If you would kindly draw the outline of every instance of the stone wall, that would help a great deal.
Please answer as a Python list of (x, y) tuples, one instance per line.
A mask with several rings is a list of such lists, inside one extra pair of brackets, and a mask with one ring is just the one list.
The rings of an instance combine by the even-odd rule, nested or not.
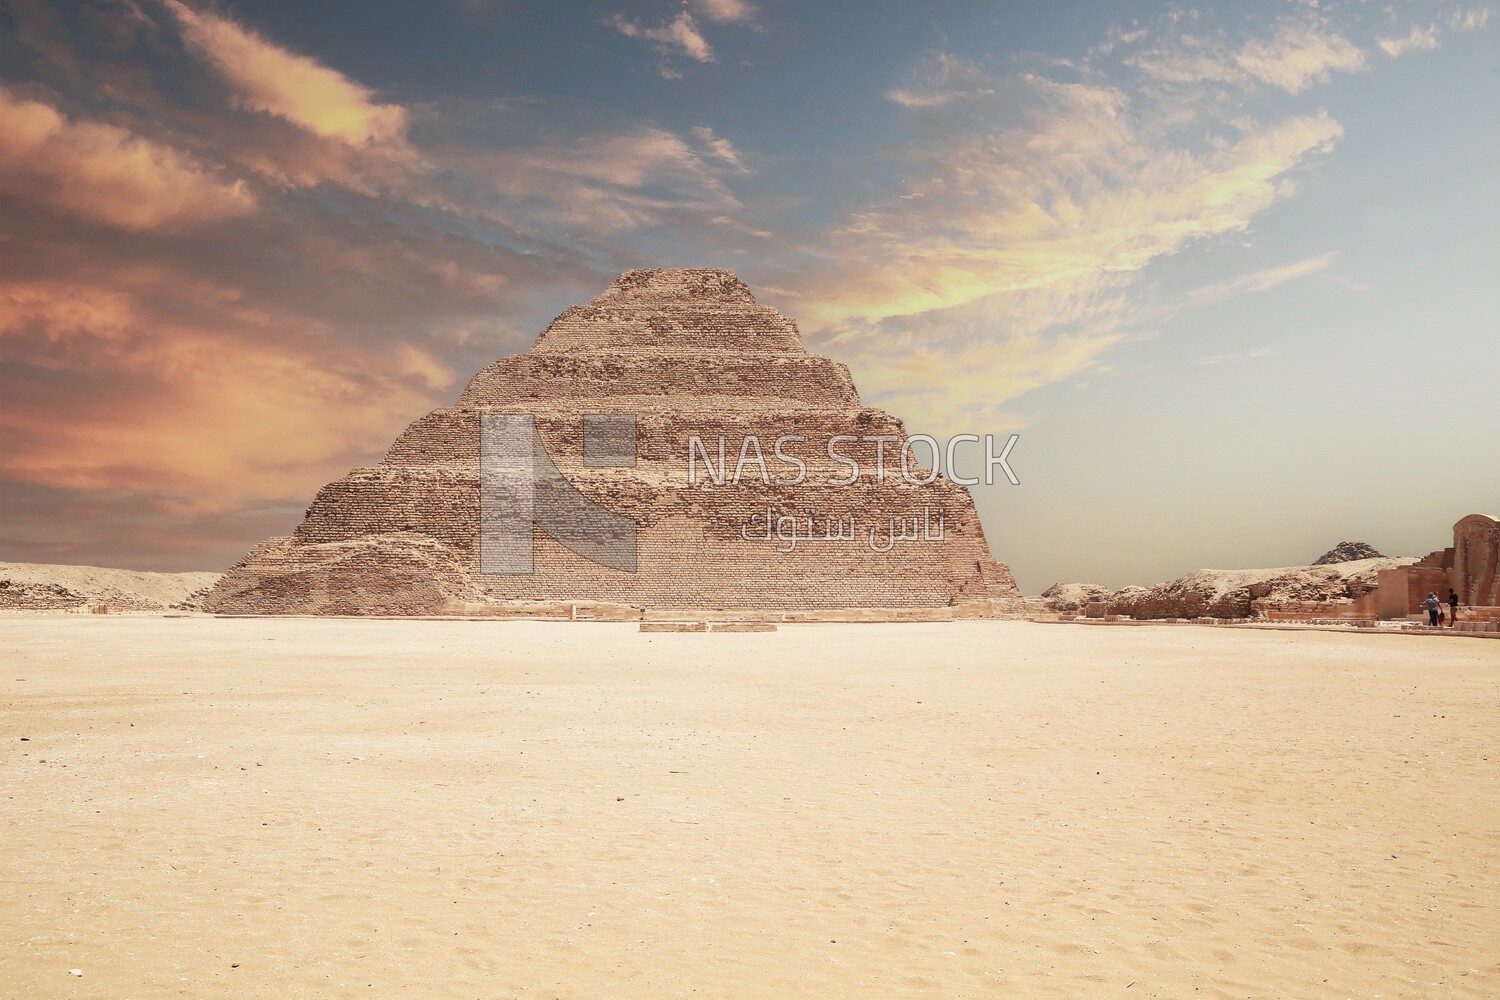
[(1500, 606), (1500, 523), (1494, 518), (1481, 514), (1472, 514), (1460, 520), (1454, 527), (1454, 554), (1450, 582), (1464, 604), (1479, 606)]
[(1394, 619), (1422, 613), (1421, 603), (1429, 593), (1436, 593), (1446, 606), (1449, 588), (1455, 590), (1465, 608), (1482, 610), (1500, 606), (1500, 521), (1484, 514), (1471, 514), (1459, 520), (1453, 527), (1454, 546), (1432, 552), (1412, 566), (1381, 573), (1379, 581), (1379, 609), (1381, 618)]

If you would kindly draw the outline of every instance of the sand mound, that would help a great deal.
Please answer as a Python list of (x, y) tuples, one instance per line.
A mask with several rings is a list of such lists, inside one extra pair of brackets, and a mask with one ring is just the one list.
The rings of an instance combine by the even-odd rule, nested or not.
[(221, 575), (213, 572), (161, 573), (83, 566), (12, 563), (0, 563), (0, 610), (69, 610), (104, 607), (114, 611), (192, 610)]

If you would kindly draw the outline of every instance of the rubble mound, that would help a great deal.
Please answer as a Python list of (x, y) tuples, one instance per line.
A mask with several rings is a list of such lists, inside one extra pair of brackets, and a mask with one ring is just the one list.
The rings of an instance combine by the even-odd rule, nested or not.
[(1061, 614), (1082, 613), (1087, 605), (1108, 600), (1115, 594), (1110, 589), (1101, 585), (1086, 583), (1058, 583), (1048, 588), (1040, 594), (1042, 607), (1046, 610)]
[(216, 572), (156, 573), (98, 567), (16, 563), (0, 563), (0, 610), (27, 611), (66, 611), (88, 609), (130, 611), (194, 610), (220, 577)]
[(1385, 558), (1382, 554), (1367, 543), (1355, 541), (1342, 541), (1316, 560), (1312, 565), (1321, 566), (1373, 559)]
[(1382, 557), (1317, 566), (1237, 570), (1202, 569), (1191, 571), (1176, 579), (1149, 587), (1129, 586), (1113, 592), (1091, 584), (1058, 584), (1041, 595), (1049, 610), (1062, 614), (1081, 613), (1090, 607), (1098, 613), (1142, 619), (1249, 618), (1258, 612), (1273, 612), (1282, 606), (1305, 605), (1329, 605), (1355, 601), (1377, 589), (1379, 571), (1409, 565), (1417, 560), (1409, 557)]

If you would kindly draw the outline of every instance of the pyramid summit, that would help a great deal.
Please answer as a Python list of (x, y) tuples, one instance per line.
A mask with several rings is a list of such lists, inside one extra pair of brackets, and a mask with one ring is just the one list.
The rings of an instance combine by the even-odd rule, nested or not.
[[(627, 270), (588, 304), (567, 309), (542, 332), (528, 352), (499, 359), (476, 374), (455, 404), (414, 420), (375, 467), (354, 470), (321, 490), (293, 535), (261, 543), (223, 578), (204, 605), (225, 613), (314, 614), (405, 614), (535, 612), (584, 602), (650, 610), (823, 611), (842, 609), (946, 609), (980, 615), (1020, 596), (1008, 569), (991, 557), (968, 490), (916, 465), (932, 456), (908, 446), (901, 420), (862, 404), (847, 367), (806, 350), (796, 324), (756, 299), (733, 272), (716, 269)], [(528, 458), (517, 466), (515, 451), (495, 459), (497, 439), (517, 444)], [(519, 562), (494, 563), (496, 531)], [(525, 481), (495, 479), (494, 470), (525, 465)]]

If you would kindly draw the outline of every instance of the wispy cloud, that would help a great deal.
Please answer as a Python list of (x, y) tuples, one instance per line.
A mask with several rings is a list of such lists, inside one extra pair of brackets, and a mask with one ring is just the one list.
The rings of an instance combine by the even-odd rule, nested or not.
[(1274, 349), (1260, 348), (1244, 352), (1201, 356), (1196, 359), (1197, 364), (1207, 366), (1263, 360), (1276, 357), (1278, 353)]
[(273, 43), (235, 21), (212, 12), (197, 10), (178, 0), (162, 0), (176, 18), (190, 47), (208, 60), (230, 85), (236, 102), (249, 109), (280, 117), (314, 134), (356, 145), (404, 143), (408, 115), (404, 107), (376, 102), (373, 91), (329, 67)]
[(1449, 23), (1454, 30), (1461, 31), (1472, 31), (1483, 27), (1488, 23), (1491, 13), (1489, 8), (1474, 8), (1472, 9), (1458, 9), (1451, 15)]
[(730, 25), (764, 31), (759, 19), (761, 9), (745, 0), (684, 0), (683, 7), (674, 17), (653, 27), (618, 12), (612, 15), (604, 22), (623, 36), (652, 43), (660, 58), (656, 67), (658, 75), (667, 80), (682, 80), (683, 74), (671, 60), (677, 55), (698, 63), (713, 63), (716, 55), (697, 18), (711, 25)]
[(696, 126), (690, 131), (698, 139), (708, 156), (732, 168), (739, 173), (749, 173), (741, 153), (729, 139), (718, 136), (710, 126)]
[(1322, 19), (1310, 16), (1282, 22), (1271, 39), (1249, 39), (1234, 57), (1235, 64), (1257, 79), (1294, 94), (1301, 93), (1314, 83), (1328, 83), (1334, 71), (1353, 72), (1365, 68), (1365, 53)]
[(673, 131), (645, 125), (612, 132), (586, 134), (567, 142), (530, 146), (519, 150), (469, 153), (462, 160), (465, 171), (486, 180), (491, 191), (502, 198), (502, 213), (545, 221), (555, 228), (595, 237), (661, 222), (674, 213), (723, 213), (737, 211), (741, 206), (725, 179), (746, 172), (734, 145), (705, 129), (693, 133), (698, 146)]
[(806, 302), (813, 318), (827, 324), (875, 320), (961, 305), (989, 296), (1110, 273), (1132, 272), (1201, 238), (1248, 229), (1252, 217), (1289, 193), (1288, 174), (1313, 155), (1330, 150), (1342, 129), (1325, 113), (1295, 116), (1267, 126), (1247, 126), (1237, 139), (1197, 151), (1169, 145), (1149, 134), (1124, 93), (1106, 86), (1056, 83), (1033, 77), (1022, 81), (1034, 102), (1026, 127), (957, 133), (939, 144), (910, 151), (910, 178), (900, 196), (853, 216), (835, 235), (839, 263)]
[(1195, 289), (1184, 298), (1182, 305), (1188, 307), (1201, 306), (1219, 302), (1245, 294), (1265, 291), (1289, 281), (1319, 273), (1327, 269), (1337, 257), (1337, 250), (1308, 257), (1283, 265), (1228, 279)]
[[(955, 432), (959, 415), (1001, 414), (1019, 423), (1013, 400), (1042, 385), (1086, 372), (1122, 343), (1153, 335), (1132, 286), (1149, 265), (1210, 240), (1250, 231), (1256, 217), (1297, 191), (1297, 175), (1333, 149), (1343, 129), (1329, 113), (1315, 109), (1257, 121), (1234, 102), (1200, 107), (1171, 91), (1131, 90), (1103, 64), (1062, 67), (1056, 74), (996, 72), (951, 55), (928, 55), (888, 97), (916, 113), (920, 137), (892, 155), (903, 179), (883, 198), (849, 215), (832, 231), (822, 266), (784, 280), (788, 301), (815, 339), (846, 360), (870, 395), (928, 431)], [(1334, 68), (1359, 68), (1358, 50), (1319, 21), (1294, 31), (1283, 24), (1237, 47), (1178, 45), (1170, 69), (1158, 45), (1148, 77), (1188, 82), (1213, 77), (1248, 90), (1265, 83), (1296, 94)], [(1334, 257), (1326, 254), (1204, 288), (1174, 309), (1264, 289), (1326, 268)], [(1114, 38), (1108, 49), (1147, 41), (1132, 31)]]
[(930, 53), (913, 69), (905, 86), (888, 90), (886, 97), (895, 103), (910, 108), (927, 108), (940, 107), (956, 101), (993, 96), (994, 90), (989, 75), (974, 62), (948, 53)]
[(713, 22), (743, 24), (755, 24), (758, 17), (758, 8), (745, 0), (692, 0), (692, 6), (706, 19)]
[(1387, 56), (1397, 57), (1408, 51), (1433, 51), (1440, 45), (1436, 25), (1430, 25), (1425, 28), (1413, 25), (1405, 36), (1383, 37), (1377, 39), (1377, 45)]
[[(691, 13), (683, 10), (672, 20), (657, 27), (645, 27), (617, 12), (607, 22), (624, 37), (641, 39), (652, 42), (663, 57), (679, 54), (701, 63), (713, 62), (715, 57), (712, 48), (699, 29)], [(681, 74), (672, 69), (664, 62), (658, 69), (668, 79), (679, 78)]]
[(1365, 53), (1316, 11), (1280, 20), (1270, 35), (1249, 37), (1236, 46), (1221, 34), (1193, 34), (1167, 29), (1155, 34), (1132, 33), (1130, 43), (1151, 41), (1128, 58), (1125, 62), (1158, 82), (1177, 85), (1222, 83), (1248, 87), (1267, 83), (1292, 94), (1300, 94), (1315, 83), (1328, 83), (1334, 71), (1353, 72), (1366, 68)]

